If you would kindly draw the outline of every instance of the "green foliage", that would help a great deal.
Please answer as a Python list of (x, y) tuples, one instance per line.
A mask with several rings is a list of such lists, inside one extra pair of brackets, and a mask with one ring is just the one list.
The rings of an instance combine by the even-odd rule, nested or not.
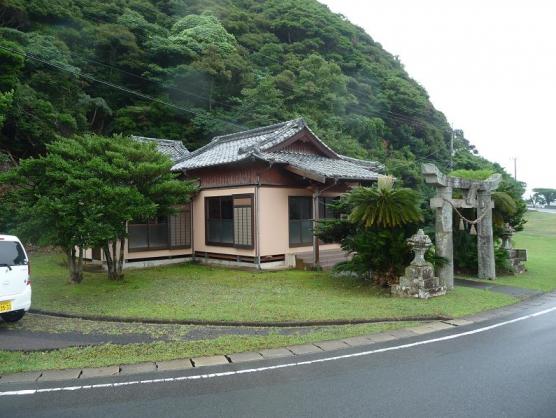
[[(386, 51), (365, 32), (315, 0), (228, 0), (182, 1), (129, 0), (112, 2), (74, 0), (3, 0), (0, 15), (0, 116), (5, 121), (0, 128), (0, 149), (19, 159), (44, 155), (49, 144), (62, 138), (94, 132), (103, 136), (136, 134), (182, 140), (191, 150), (204, 145), (212, 136), (301, 116), (305, 118), (313, 130), (335, 150), (354, 157), (376, 159), (386, 164), (387, 173), (395, 176), (403, 186), (421, 192), (426, 199), (430, 194), (421, 174), (421, 163), (429, 160), (445, 171), (452, 131), (443, 114), (434, 108), (425, 90), (408, 75), (399, 60)], [(454, 168), (504, 173), (503, 168), (480, 157), (461, 130), (454, 133)], [(516, 202), (515, 214), (504, 213), (504, 220), (518, 229), (523, 228), (525, 205), (521, 200), (522, 186), (504, 175), (505, 190)], [(369, 222), (392, 224), (415, 218), (405, 212), (398, 217), (368, 213)], [(366, 193), (373, 199), (407, 199), (409, 192), (397, 190), (381, 197), (372, 191)], [(179, 107), (173, 107), (125, 92), (130, 89)], [(429, 224), (431, 214), (427, 209), (425, 222)], [(93, 79), (113, 84), (108, 86)]]
[(2, 127), (6, 118), (6, 116), (7, 112), (11, 105), (13, 100), (13, 90), (6, 92), (0, 92), (0, 128)]
[(361, 187), (355, 189), (341, 198), (339, 202), (333, 204), (335, 211), (340, 214), (347, 215), (340, 219), (324, 221), (319, 228), (319, 238), (329, 242), (340, 242), (344, 250), (354, 254), (352, 260), (338, 265), (337, 270), (355, 272), (361, 277), (371, 276), (376, 282), (382, 285), (395, 283), (405, 267), (411, 259), (410, 250), (406, 243), (406, 239), (417, 229), (413, 222), (421, 221), (421, 214), (419, 206), (419, 195), (411, 189), (393, 188), (393, 178), (380, 178), (378, 186), (369, 188)]
[(422, 220), (421, 210), (419, 206), (420, 198), (418, 194), (413, 190), (406, 188), (397, 188), (393, 187), (393, 178), (387, 178), (383, 177), (379, 179), (377, 186), (369, 187), (360, 187), (355, 189), (347, 195), (347, 201), (353, 208), (349, 217), (350, 221), (361, 224), (367, 228), (373, 227), (384, 228), (396, 227)]
[(534, 196), (538, 201), (542, 202), (542, 204), (551, 205), (552, 202), (556, 201), (556, 189), (546, 188), (533, 188)]
[[(467, 231), (454, 230), (453, 238), (454, 252), (454, 267), (457, 272), (467, 274), (476, 275), (478, 271), (478, 260), (477, 237), (471, 234)], [(500, 247), (500, 241), (498, 240), (495, 244), (495, 264), (497, 274), (507, 273), (509, 270), (508, 256), (507, 251)]]
[(516, 213), (517, 209), (517, 204), (515, 200), (507, 193), (499, 191), (492, 192), (491, 197), (494, 203), (493, 216), (493, 222), (497, 227), (502, 227), (510, 217)]
[(178, 20), (172, 27), (171, 32), (170, 40), (182, 46), (194, 56), (201, 56), (206, 53), (208, 49), (214, 48), (218, 54), (222, 55), (233, 54), (236, 50), (237, 44), (234, 36), (227, 32), (220, 22), (216, 17), (207, 15), (189, 15)]
[(486, 168), (485, 169), (475, 170), (460, 169), (450, 172), (449, 175), (453, 177), (457, 177), (469, 180), (479, 180), (479, 181), (488, 179), (495, 172), (490, 169)]
[(20, 73), (24, 65), (24, 57), (21, 55), (22, 51), (16, 43), (2, 39), (0, 39), (0, 91), (8, 91), (14, 88), (17, 84)]
[[(409, 77), (399, 62), (363, 31), (315, 0), (270, 0), (262, 3), (255, 0), (216, 0), (184, 2), (157, 2), (153, 0), (134, 0), (102, 3), (71, 0), (31, 1), (5, 0), (0, 17), (2, 38), (15, 53), (2, 50), (0, 74), (7, 79), (5, 91), (14, 89), (14, 101), (0, 134), (0, 146), (19, 159), (44, 153), (46, 145), (60, 137), (84, 132), (138, 134), (184, 140), (191, 149), (203, 145), (214, 135), (300, 116), (305, 117), (317, 134), (336, 150), (357, 157), (400, 161), (391, 171), (394, 175), (410, 166), (400, 177), (412, 187), (420, 184), (419, 161), (430, 156), (442, 166), (447, 159), (450, 129), (443, 115), (432, 106), (425, 91)], [(84, 74), (181, 106), (189, 111), (179, 111), (63, 71)], [(32, 53), (36, 57), (62, 67), (57, 69), (31, 58), (26, 59), (16, 51)], [(472, 150), (462, 134), (459, 142), (462, 152)]]
[[(69, 256), (71, 280), (78, 282), (82, 279), (81, 266), (76, 264), (82, 262), (82, 249), (96, 247), (108, 248), (108, 243), (113, 242), (112, 258), (119, 263), (115, 248), (115, 242), (123, 243), (127, 233), (127, 222), (136, 219), (143, 219), (170, 212), (173, 205), (185, 202), (193, 189), (192, 185), (177, 179), (170, 169), (172, 162), (166, 157), (157, 152), (153, 144), (144, 144), (119, 136), (110, 138), (93, 135), (85, 135), (57, 140), (48, 145), (48, 152), (45, 156), (20, 160), (20, 165), (4, 175), (3, 182), (12, 186), (2, 202), (3, 224), (29, 242), (60, 246)], [(121, 268), (111, 272), (114, 279), (121, 275)]]

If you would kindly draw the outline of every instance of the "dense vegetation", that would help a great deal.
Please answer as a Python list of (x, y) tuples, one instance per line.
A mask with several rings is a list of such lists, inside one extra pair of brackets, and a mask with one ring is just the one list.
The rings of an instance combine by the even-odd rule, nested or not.
[(89, 248), (101, 248), (105, 255), (109, 277), (114, 280), (123, 279), (124, 248), (127, 235), (127, 223), (133, 220), (146, 220), (157, 215), (171, 213), (174, 205), (182, 204), (195, 189), (192, 183), (178, 179), (176, 173), (171, 172), (172, 161), (157, 151), (153, 143), (143, 143), (119, 136), (109, 138), (88, 134), (57, 140), (47, 145), (47, 154), (36, 158), (22, 159), (17, 167), (0, 174), (0, 182), (11, 186), (0, 201), (0, 224), (4, 224), (8, 229), (29, 242), (55, 246), (63, 250), (67, 256), (71, 282), (78, 283), (82, 281), (84, 251)]
[[(525, 207), (521, 200), (523, 185), (514, 181), (501, 167), (480, 157), (461, 131), (452, 131), (443, 114), (433, 107), (425, 90), (407, 74), (399, 60), (387, 52), (365, 32), (315, 0), (119, 0), (107, 2), (80, 0), (0, 0), (0, 168), (23, 158), (43, 154), (47, 146), (58, 138), (91, 133), (102, 136), (136, 134), (182, 140), (188, 148), (194, 149), (206, 143), (213, 136), (302, 116), (323, 140), (338, 151), (352, 156), (379, 160), (386, 164), (387, 172), (401, 179), (405, 186), (423, 191), (423, 208), (432, 191), (424, 186), (420, 170), (421, 161), (433, 161), (446, 171), (450, 157), (450, 140), (454, 139), (454, 169), (503, 173), (504, 179), (501, 189), (512, 197), (518, 210), (504, 219), (519, 230), (522, 226)], [(425, 211), (425, 225), (432, 222), (430, 211)]]
[[(206, 143), (213, 135), (303, 116), (323, 139), (340, 152), (387, 161), (391, 172), (405, 179), (411, 186), (419, 182), (419, 159), (430, 159), (445, 166), (449, 158), (449, 142), (452, 132), (443, 114), (433, 108), (425, 90), (408, 76), (399, 60), (387, 52), (365, 32), (314, 0), (295, 1), (291, 0), (121, 0), (106, 2), (79, 0), (1, 0), (0, 5), (0, 123), (4, 123), (0, 139), (0, 150), (16, 158), (39, 154), (57, 136), (89, 131), (104, 135), (117, 133), (181, 139), (191, 149)], [(463, 168), (479, 168), (488, 163), (474, 155), (474, 149), (460, 132), (456, 132), (457, 163)]]

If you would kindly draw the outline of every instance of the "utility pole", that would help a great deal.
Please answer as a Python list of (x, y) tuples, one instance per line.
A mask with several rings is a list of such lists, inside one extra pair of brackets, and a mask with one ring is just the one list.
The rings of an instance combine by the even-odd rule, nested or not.
[(513, 158), (514, 164), (514, 180), (517, 181), (517, 157), (515, 157)]
[(450, 163), (449, 167), (451, 172), (453, 169), (453, 163), (454, 145), (454, 140), (455, 132), (452, 125), (451, 126), (451, 131), (450, 150)]

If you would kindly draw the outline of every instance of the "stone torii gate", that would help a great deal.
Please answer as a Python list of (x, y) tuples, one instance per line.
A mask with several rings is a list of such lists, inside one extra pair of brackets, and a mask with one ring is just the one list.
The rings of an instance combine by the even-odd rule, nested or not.
[[(436, 253), (449, 261), (438, 269), (438, 276), (445, 281), (448, 288), (454, 287), (453, 236), (453, 209), (468, 208), (477, 208), (477, 219), (478, 259), (478, 277), (484, 279), (495, 279), (496, 275), (495, 268), (494, 246), (492, 222), (492, 209), (494, 205), (491, 198), (491, 192), (496, 190), (501, 180), (501, 174), (495, 174), (483, 181), (469, 180), (445, 175), (433, 164), (423, 164), (422, 170), (426, 183), (436, 186), (436, 196), (431, 199), (430, 204), (431, 208), (435, 210), (435, 227)], [(454, 189), (462, 189), (464, 199), (452, 199), (452, 193)]]

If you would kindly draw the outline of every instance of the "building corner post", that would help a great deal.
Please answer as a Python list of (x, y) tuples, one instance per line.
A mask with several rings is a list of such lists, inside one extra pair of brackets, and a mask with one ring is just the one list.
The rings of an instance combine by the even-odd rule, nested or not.
[(313, 264), (316, 269), (320, 269), (320, 258), (319, 237), (314, 233), (318, 230), (319, 214), (319, 194), (320, 192), (318, 186), (313, 193), (313, 260)]

